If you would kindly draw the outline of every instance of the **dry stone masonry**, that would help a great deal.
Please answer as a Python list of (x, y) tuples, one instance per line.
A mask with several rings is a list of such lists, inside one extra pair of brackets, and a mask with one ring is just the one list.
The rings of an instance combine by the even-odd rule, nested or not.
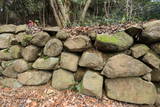
[(93, 31), (89, 31), (88, 34), (80, 34), (76, 36), (71, 36), (71, 34), (57, 28), (52, 27), (46, 28), (42, 31), (31, 35), (27, 33), (27, 25), (21, 25), (18, 26), (14, 25), (4, 25), (0, 26), (0, 84), (6, 87), (19, 88), (26, 85), (33, 86), (42, 85), (48, 83), (54, 88), (59, 90), (70, 89), (76, 89), (81, 93), (87, 95), (98, 98), (102, 98), (104, 95), (109, 98), (120, 101), (137, 104), (145, 104), (154, 105), (152, 104), (160, 105), (160, 35), (160, 20), (149, 22), (139, 26), (132, 26), (124, 31), (118, 32), (114, 34), (97, 34)]

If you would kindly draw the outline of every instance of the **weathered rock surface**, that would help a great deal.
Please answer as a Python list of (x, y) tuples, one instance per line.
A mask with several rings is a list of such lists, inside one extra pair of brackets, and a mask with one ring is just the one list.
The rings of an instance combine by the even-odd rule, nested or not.
[(160, 60), (159, 56), (152, 52), (147, 52), (147, 53), (143, 58), (142, 60), (146, 63), (150, 65), (152, 67), (158, 69), (160, 69)]
[(27, 25), (25, 23), (24, 25), (20, 25), (16, 26), (16, 32), (14, 33), (25, 32), (27, 29)]
[(31, 39), (31, 43), (37, 46), (43, 47), (41, 46), (43, 46), (49, 41), (50, 37), (50, 35), (48, 33), (44, 32), (39, 32), (33, 35), (34, 36), (32, 40)]
[(11, 24), (7, 24), (9, 25), (1, 25), (0, 28), (0, 33), (15, 33), (16, 29), (16, 26)]
[(14, 70), (14, 65), (12, 64), (13, 65), (8, 65), (10, 66), (6, 67), (4, 71), (2, 71), (2, 74), (7, 77), (13, 78), (17, 78), (18, 74), (19, 73)]
[(63, 46), (62, 42), (58, 39), (52, 39), (48, 41), (45, 46), (43, 51), (44, 55), (51, 56), (56, 56), (60, 55), (61, 52), (63, 48)]
[(32, 67), (36, 69), (47, 70), (53, 70), (54, 68), (58, 63), (59, 62), (59, 58), (54, 57), (51, 57), (47, 58), (39, 58), (33, 63)]
[(157, 98), (155, 103), (156, 107), (159, 107), (160, 103), (160, 94), (158, 92)]
[(13, 88), (19, 88), (23, 86), (21, 83), (19, 83), (17, 79), (10, 78), (6, 78), (1, 80), (0, 81), (0, 82), (3, 86)]
[(12, 39), (16, 39), (14, 40), (15, 44), (17, 41), (19, 43), (23, 46), (25, 46), (29, 45), (33, 37), (34, 36), (29, 34), (23, 33), (18, 33), (18, 34), (14, 36), (16, 37)]
[[(143, 79), (147, 81), (151, 81), (151, 73), (148, 73), (144, 75), (143, 74), (142, 79)], [(152, 72), (153, 72), (153, 71), (152, 70)]]
[(89, 31), (87, 35), (92, 39), (90, 40), (95, 40), (97, 36), (97, 33), (94, 31)]
[(0, 34), (0, 42), (1, 46), (0, 44), (0, 49), (9, 48), (10, 44), (10, 40), (13, 35), (14, 34), (5, 33), (4, 34)]
[(22, 55), (25, 60), (30, 62), (31, 61), (35, 61), (36, 60), (38, 56), (39, 50), (36, 46), (32, 45), (30, 45), (26, 47), (22, 50)]
[(91, 42), (89, 37), (81, 35), (77, 35), (79, 36), (72, 38), (68, 38), (64, 43), (64, 45), (69, 51), (74, 52), (81, 52), (91, 47)]
[(131, 46), (132, 55), (133, 57), (138, 58), (143, 56), (150, 50), (149, 47), (144, 44), (138, 44), (134, 45), (132, 48)]
[(109, 78), (125, 77), (132, 76), (140, 76), (148, 73), (152, 71), (150, 68), (143, 63), (138, 60), (133, 58), (133, 57), (123, 54), (119, 54), (117, 55), (116, 55), (108, 59), (108, 61), (105, 66), (102, 72), (102, 74)]
[(29, 66), (27, 62), (23, 59), (19, 59), (15, 61), (14, 61), (13, 65), (14, 67), (13, 68), (16, 72), (21, 73), (26, 71), (29, 70)]
[(57, 38), (61, 40), (67, 40), (65, 39), (69, 38), (69, 33), (66, 32), (62, 30), (63, 31), (59, 31), (56, 35), (56, 39)]
[(80, 66), (90, 68), (94, 70), (102, 70), (104, 65), (104, 63), (102, 55), (99, 51), (92, 50), (88, 50), (84, 52), (83, 51), (82, 57), (80, 59), (79, 64)]
[(21, 58), (21, 55), (22, 47), (18, 45), (14, 45), (10, 47), (9, 52), (11, 54), (12, 58), (17, 59), (17, 58)]
[(47, 83), (51, 78), (51, 73), (47, 72), (48, 71), (43, 71), (29, 70), (29, 71), (19, 74), (18, 75), (18, 81), (24, 85), (41, 85)]
[(122, 101), (130, 103), (141, 104), (154, 104), (156, 100), (157, 96), (157, 94), (155, 86), (150, 82), (145, 81), (138, 77), (127, 77), (129, 78), (124, 78), (110, 79), (106, 79), (105, 82), (106, 95), (110, 98), (115, 100)]
[(103, 77), (96, 73), (96, 72), (88, 70), (85, 74), (82, 81), (82, 85), (80, 91), (82, 93), (87, 95), (92, 96), (99, 98), (103, 97), (102, 96), (103, 81)]
[(52, 81), (52, 87), (57, 88), (55, 89), (61, 90), (69, 88), (75, 84), (74, 76), (73, 73), (70, 72), (62, 69), (58, 69), (60, 70), (57, 70), (53, 72)]
[(151, 49), (159, 55), (160, 55), (160, 43), (155, 43), (151, 45)]
[(76, 55), (72, 53), (64, 52), (62, 54), (61, 52), (61, 56), (60, 60), (61, 58), (60, 63), (61, 68), (74, 72), (76, 72), (78, 67), (79, 56)]
[(10, 60), (14, 59), (9, 51), (9, 49), (2, 49), (4, 50), (0, 50), (0, 60)]
[(144, 43), (152, 43), (158, 41), (160, 41), (160, 34), (159, 36), (160, 32), (160, 20), (155, 20), (157, 21), (151, 21), (147, 23), (143, 24), (143, 29), (144, 29), (142, 33), (141, 39), (142, 39)]
[(15, 60), (11, 60), (7, 61), (2, 61), (1, 64), (2, 68), (4, 69), (9, 66), (13, 64)]
[(107, 52), (110, 51), (122, 51), (128, 49), (133, 43), (133, 38), (124, 32), (119, 32), (112, 35), (104, 34), (97, 35), (96, 41), (95, 43), (95, 47), (100, 50), (103, 51)]

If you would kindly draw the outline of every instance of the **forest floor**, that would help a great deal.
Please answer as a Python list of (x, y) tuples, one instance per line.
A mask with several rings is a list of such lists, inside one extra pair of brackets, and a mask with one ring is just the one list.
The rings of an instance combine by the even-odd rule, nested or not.
[(102, 99), (98, 99), (80, 94), (80, 93), (69, 90), (60, 91), (53, 89), (50, 85), (50, 83), (48, 83), (48, 84), (40, 86), (25, 86), (21, 88), (17, 88), (17, 89), (2, 87), (0, 84), (0, 107), (152, 107), (150, 106), (143, 106), (125, 103), (120, 102), (109, 99), (108, 98), (104, 96)]

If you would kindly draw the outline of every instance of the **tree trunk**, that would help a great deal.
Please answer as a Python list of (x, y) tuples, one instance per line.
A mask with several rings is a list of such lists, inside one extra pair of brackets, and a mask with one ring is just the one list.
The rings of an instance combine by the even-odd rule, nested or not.
[(82, 13), (81, 20), (83, 22), (85, 18), (87, 11), (92, 1), (93, 0), (87, 0), (86, 3), (85, 7), (84, 8)]
[(66, 27), (68, 23), (70, 23), (69, 13), (66, 11), (70, 11), (66, 9), (69, 9), (69, 7), (65, 6), (66, 1), (65, 3), (64, 1), (64, 5), (61, 0), (50, 0), (51, 7), (52, 7), (55, 18), (58, 25), (58, 26), (62, 27)]

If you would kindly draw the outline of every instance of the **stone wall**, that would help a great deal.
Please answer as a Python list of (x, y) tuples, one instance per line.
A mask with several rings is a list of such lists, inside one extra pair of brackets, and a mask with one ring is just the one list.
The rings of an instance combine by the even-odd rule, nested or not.
[(158, 82), (160, 81), (160, 57), (159, 59), (160, 51), (160, 21), (152, 21), (154, 22), (149, 22), (141, 26), (133, 26), (126, 30), (109, 35), (110, 34), (97, 34), (93, 31), (91, 31), (86, 34), (81, 34), (74, 36), (62, 30), (56, 30), (52, 27), (48, 28), (45, 28), (42, 32), (38, 32), (32, 35), (26, 33), (26, 25), (14, 26), (16, 25), (4, 25), (0, 26), (0, 63), (1, 61), (0, 72), (1, 77), (0, 81), (1, 85), (14, 88), (18, 88), (27, 85), (42, 85), (51, 82), (52, 87), (59, 90), (68, 89), (77, 89), (80, 93), (98, 98), (102, 98), (102, 95), (105, 95), (109, 98), (116, 100), (130, 103), (141, 104), (160, 104), (159, 86)]

